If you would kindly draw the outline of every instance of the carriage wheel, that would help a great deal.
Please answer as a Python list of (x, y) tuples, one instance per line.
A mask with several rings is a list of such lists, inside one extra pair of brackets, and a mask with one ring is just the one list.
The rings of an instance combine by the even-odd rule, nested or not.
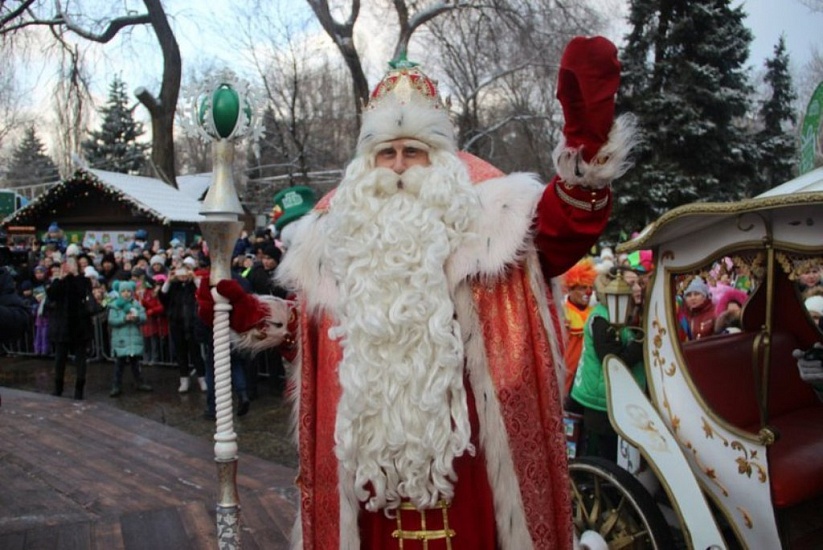
[(570, 462), (569, 466), (572, 489), (574, 529), (579, 535), (585, 531), (592, 530), (600, 534), (609, 545), (610, 550), (631, 549), (653, 549), (668, 550), (675, 547), (671, 532), (663, 515), (652, 497), (636, 478), (613, 462), (602, 458), (582, 457)]

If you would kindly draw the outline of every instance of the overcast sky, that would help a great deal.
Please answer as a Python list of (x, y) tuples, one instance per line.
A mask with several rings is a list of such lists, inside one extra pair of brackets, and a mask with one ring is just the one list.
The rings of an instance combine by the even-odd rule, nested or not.
[(754, 37), (751, 50), (750, 63), (761, 68), (764, 60), (773, 55), (773, 49), (781, 33), (785, 33), (787, 49), (794, 65), (798, 70), (809, 60), (811, 48), (815, 46), (823, 52), (823, 13), (813, 12), (796, 0), (747, 0), (741, 3), (748, 16), (745, 24), (752, 30)]
[[(781, 33), (785, 33), (787, 46), (792, 63), (793, 74), (797, 75), (809, 59), (812, 46), (823, 52), (823, 13), (812, 12), (797, 0), (733, 0), (733, 6), (742, 5), (747, 15), (746, 24), (754, 34), (748, 65), (759, 71), (764, 71), (764, 60), (772, 56), (774, 47)], [(208, 17), (203, 12), (205, 4), (184, 0), (164, 0), (168, 13), (174, 16), (173, 24), (182, 52), (184, 67), (198, 66), (207, 61), (213, 64), (231, 63), (232, 49), (228, 43), (225, 24), (237, 19), (235, 0), (212, 0), (208, 4)], [(104, 49), (109, 53), (97, 67), (93, 80), (93, 86), (101, 102), (105, 101), (114, 73), (122, 73), (130, 90), (142, 85), (154, 90), (158, 88), (162, 62), (158, 55), (146, 59), (137, 67), (117, 61), (119, 53), (122, 57), (134, 56), (134, 51), (157, 52), (156, 38), (147, 30), (134, 32), (135, 36), (143, 35), (143, 43), (122, 52), (111, 46)], [(609, 37), (619, 44), (625, 34), (625, 13), (628, 0), (603, 0), (604, 4), (612, 6), (612, 12), (621, 12), (619, 5), (624, 7), (622, 15), (617, 15)], [(35, 69), (29, 73), (33, 80), (27, 93), (39, 98), (41, 92), (52, 89), (41, 78), (50, 76), (52, 71)], [(280, 9), (290, 13), (304, 11), (310, 14), (304, 0), (270, 0), (280, 4)], [(385, 59), (372, 60), (373, 66), (383, 66)], [(220, 30), (215, 30), (216, 21), (221, 21)]]

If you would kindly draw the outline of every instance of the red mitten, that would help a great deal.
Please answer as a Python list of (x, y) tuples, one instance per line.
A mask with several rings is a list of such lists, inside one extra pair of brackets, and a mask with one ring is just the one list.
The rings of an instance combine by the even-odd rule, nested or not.
[(254, 328), (264, 321), (268, 311), (266, 307), (252, 295), (246, 293), (240, 284), (234, 280), (229, 279), (219, 281), (217, 285), (217, 292), (229, 300), (232, 306), (232, 310), (230, 316), (230, 325), (233, 330), (239, 333), (246, 332)]
[(209, 284), (209, 277), (202, 277), (196, 293), (196, 298), (198, 307), (197, 310), (198, 317), (209, 327), (213, 326), (214, 308), (214, 301)]
[(563, 132), (567, 147), (581, 150), (582, 159), (587, 163), (596, 155), (602, 144), (606, 142), (614, 120), (614, 97), (618, 89), (620, 77), (620, 64), (617, 58), (617, 50), (613, 43), (602, 37), (576, 37), (567, 46), (561, 59), (558, 77), (557, 96), (561, 103), (564, 112), (565, 124)]
[(597, 189), (607, 188), (614, 179), (625, 173), (631, 165), (628, 157), (637, 140), (636, 124), (633, 115), (625, 114), (614, 120), (615, 98), (620, 78), (620, 67), (615, 46), (603, 37), (584, 38), (576, 37), (567, 46), (562, 58), (558, 75), (557, 96), (563, 108), (565, 120), (563, 138), (554, 151), (553, 158), (558, 175), (568, 187), (577, 185)]

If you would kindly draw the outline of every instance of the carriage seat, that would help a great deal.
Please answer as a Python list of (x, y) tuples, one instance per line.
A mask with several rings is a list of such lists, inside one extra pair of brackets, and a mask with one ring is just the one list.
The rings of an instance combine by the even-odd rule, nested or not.
[[(823, 425), (823, 404), (817, 398), (811, 386), (801, 380), (791, 351), (800, 347), (792, 333), (785, 331), (775, 331), (772, 336), (771, 366), (769, 380), (768, 425), (776, 429), (779, 439), (768, 448), (769, 474), (774, 505), (778, 508), (788, 507), (823, 493)], [(708, 407), (731, 425), (754, 435), (761, 429), (754, 374), (751, 359), (756, 332), (743, 332), (735, 334), (715, 336), (683, 344), (682, 348), (690, 377)]]

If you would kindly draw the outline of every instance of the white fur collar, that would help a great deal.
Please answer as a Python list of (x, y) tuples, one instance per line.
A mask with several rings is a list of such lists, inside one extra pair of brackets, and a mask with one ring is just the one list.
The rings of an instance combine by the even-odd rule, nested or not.
[[(537, 203), (542, 195), (545, 186), (532, 174), (518, 173), (485, 181), (474, 186), (479, 198), (482, 214), (472, 223), (471, 232), (475, 235), (462, 244), (448, 260), (445, 267), (450, 285), (454, 289), (459, 282), (472, 277), (494, 277), (500, 275), (526, 251), (527, 237), (530, 233)], [(298, 221), (292, 246), (285, 255), (277, 271), (277, 280), (287, 288), (295, 289), (306, 299), (309, 310), (315, 312), (332, 306), (337, 298), (337, 289), (329, 271), (327, 259), (322, 257), (329, 224), (323, 213), (313, 212)]]

